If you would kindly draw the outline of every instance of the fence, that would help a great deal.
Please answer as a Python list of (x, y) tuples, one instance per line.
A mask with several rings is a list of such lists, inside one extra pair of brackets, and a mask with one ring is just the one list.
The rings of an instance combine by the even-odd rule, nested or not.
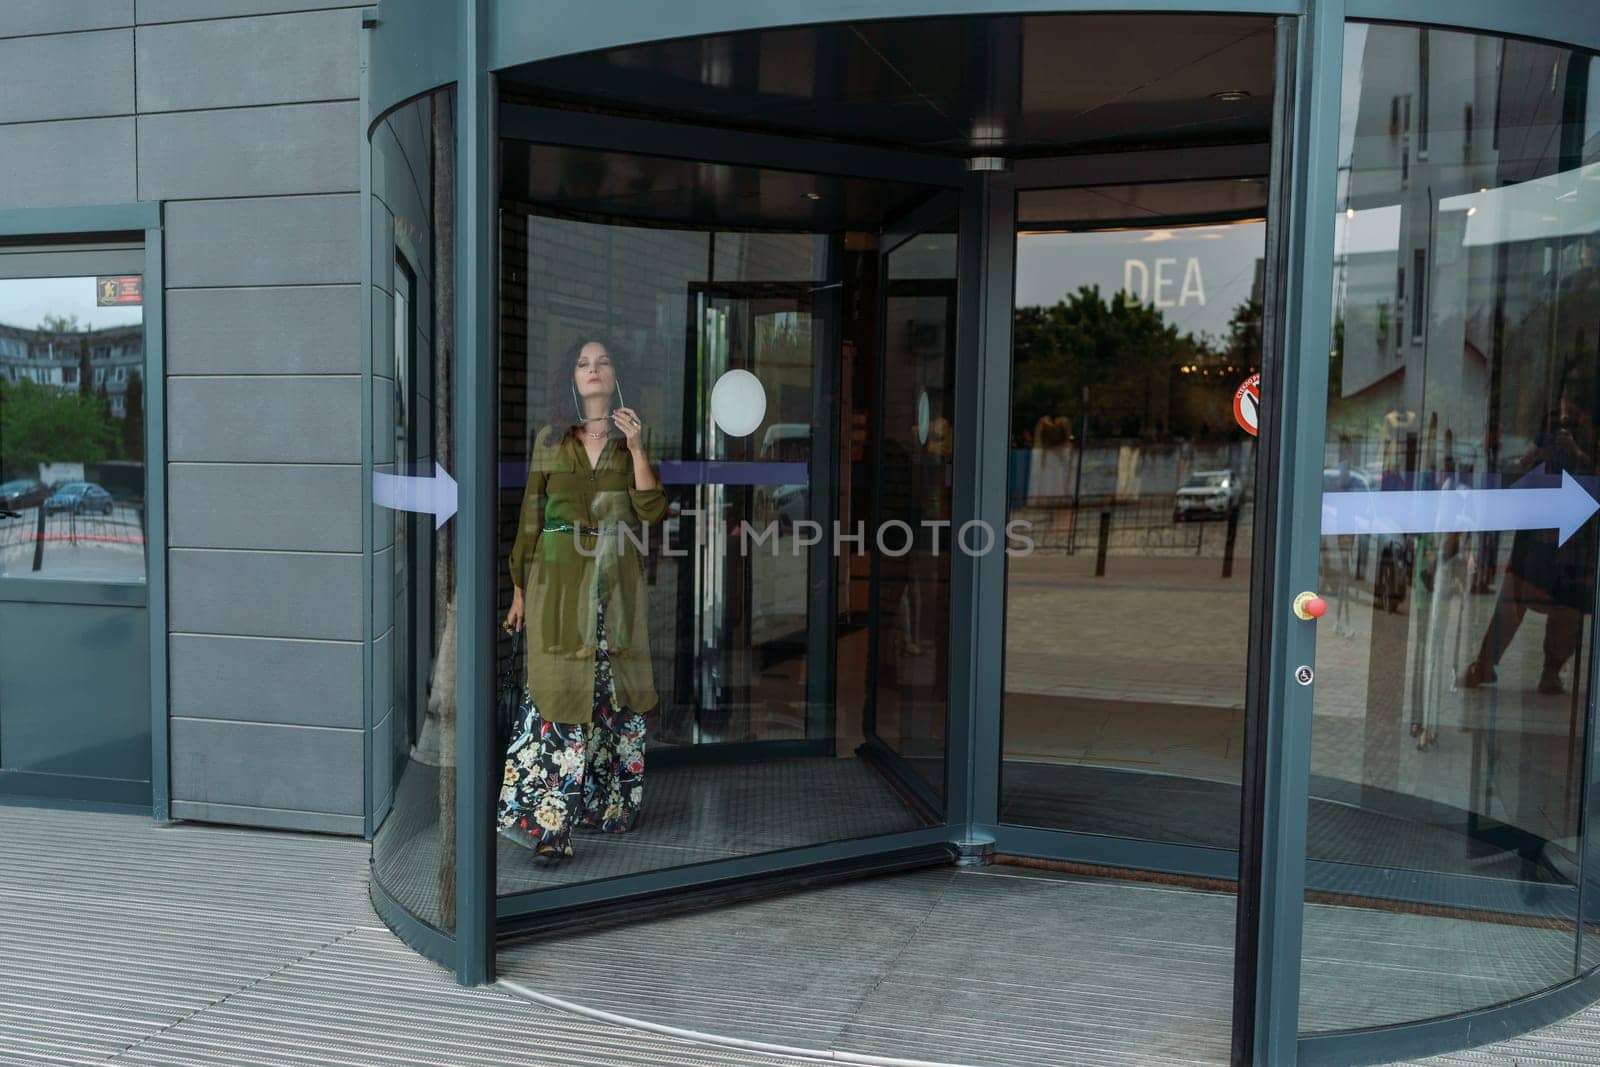
[(77, 509), (46, 510), (42, 505), (15, 510), (0, 518), (0, 575), (62, 578), (98, 578), (114, 580), (137, 580), (144, 577), (144, 552), (146, 541), (146, 514), (143, 505), (114, 501), (107, 512), (84, 512)]

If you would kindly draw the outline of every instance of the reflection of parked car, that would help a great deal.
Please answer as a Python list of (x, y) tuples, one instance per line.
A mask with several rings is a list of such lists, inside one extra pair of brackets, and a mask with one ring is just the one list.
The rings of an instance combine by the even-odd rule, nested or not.
[(44, 508), (47, 513), (62, 511), (77, 513), (97, 512), (109, 516), (113, 510), (113, 499), (107, 491), (94, 483), (80, 482), (69, 482), (62, 486), (44, 501)]
[[(808, 516), (808, 486), (802, 483), (763, 486), (758, 490), (755, 515), (758, 522), (776, 521), (780, 527), (791, 527)], [(777, 423), (768, 427), (764, 434), (759, 455), (762, 462), (808, 464), (810, 459), (812, 426), (806, 423)]]
[(0, 484), (0, 507), (18, 509), (36, 506), (43, 502), (50, 493), (40, 481), (32, 479), (21, 479)]
[(1242, 499), (1242, 485), (1240, 479), (1231, 469), (1192, 471), (1178, 491), (1174, 513), (1174, 521), (1182, 521), (1190, 518), (1226, 515), (1238, 509)]
[[(1410, 541), (1404, 534), (1371, 534), (1377, 554), (1377, 565), (1373, 580), (1374, 601), (1391, 613), (1396, 611), (1405, 598), (1411, 581), (1411, 567), (1414, 555)], [(1378, 492), (1379, 475), (1367, 470), (1354, 468), (1325, 468), (1323, 474), (1323, 493), (1342, 492)], [(1354, 566), (1358, 574), (1363, 569), (1364, 548), (1358, 548)]]

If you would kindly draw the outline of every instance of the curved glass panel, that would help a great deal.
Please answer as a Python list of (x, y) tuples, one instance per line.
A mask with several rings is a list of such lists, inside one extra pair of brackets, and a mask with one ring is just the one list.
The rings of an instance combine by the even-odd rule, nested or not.
[(1593, 57), (1540, 43), (1408, 26), (1351, 24), (1346, 30), (1329, 399), (1323, 489), (1321, 591), (1330, 606), (1318, 630), (1301, 1021), (1307, 1032), (1398, 1023), (1506, 1002), (1571, 978), (1596, 960), (1593, 933), (1579, 927), (1580, 887), (1591, 867), (1581, 832), (1590, 725), (1600, 400), (1600, 141)]
[(373, 877), (381, 888), (419, 919), (447, 932), (454, 927), (455, 883), (455, 525), (435, 516), (434, 495), (438, 471), (452, 471), (451, 383), (453, 370), (454, 90), (449, 87), (397, 108), (372, 133), (373, 285), (371, 295), (374, 484), (372, 809), (374, 813)]
[(502, 196), (500, 582), (503, 614), (501, 735), (505, 754), (497, 814), (502, 895), (923, 827), (942, 815), (946, 702), (948, 556), (926, 552), (931, 523), (948, 513), (955, 290), (955, 199), (922, 187), (506, 141)]

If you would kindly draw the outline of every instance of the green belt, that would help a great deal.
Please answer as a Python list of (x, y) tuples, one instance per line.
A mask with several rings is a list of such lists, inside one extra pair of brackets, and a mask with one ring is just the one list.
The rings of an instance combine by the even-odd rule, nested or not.
[(560, 532), (571, 532), (597, 536), (603, 533), (616, 531), (614, 526), (601, 527), (577, 525), (564, 522), (547, 522), (543, 527), (543, 532), (549, 533)]

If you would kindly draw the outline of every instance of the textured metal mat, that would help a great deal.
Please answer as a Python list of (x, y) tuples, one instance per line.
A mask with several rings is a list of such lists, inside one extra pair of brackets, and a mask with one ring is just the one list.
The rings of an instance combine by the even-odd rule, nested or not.
[[(165, 828), (138, 817), (0, 806), (0, 1065), (101, 1065), (299, 1067), (708, 1067), (928, 1061), (987, 1065), (1193, 1063), (1219, 1059), (1226, 1047), (1232, 898), (997, 870), (980, 873), (945, 869), (857, 882), (607, 931), (544, 938), (502, 951), (503, 988), (463, 989), (448, 972), (413, 953), (382, 926), (367, 903), (368, 849), (347, 838), (184, 824)], [(1592, 1008), (1532, 1035), (1424, 1062), (1439, 1067), (1600, 1064), (1600, 1008)]]

